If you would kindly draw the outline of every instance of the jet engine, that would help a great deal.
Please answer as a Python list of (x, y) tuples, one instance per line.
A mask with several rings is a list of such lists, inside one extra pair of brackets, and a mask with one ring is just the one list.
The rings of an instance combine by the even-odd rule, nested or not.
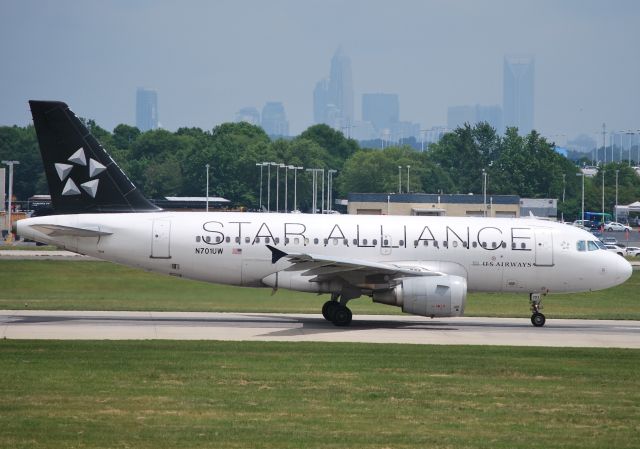
[(393, 289), (373, 292), (372, 299), (376, 302), (401, 307), (404, 312), (416, 315), (431, 317), (450, 317), (463, 315), (467, 292), (467, 283), (464, 277), (449, 275), (403, 278)]

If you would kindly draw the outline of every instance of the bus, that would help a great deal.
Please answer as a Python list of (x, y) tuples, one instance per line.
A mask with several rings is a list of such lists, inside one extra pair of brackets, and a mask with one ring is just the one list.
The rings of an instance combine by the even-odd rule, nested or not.
[(584, 219), (590, 221), (593, 227), (599, 227), (604, 224), (612, 221), (612, 215), (608, 213), (596, 212), (584, 212)]

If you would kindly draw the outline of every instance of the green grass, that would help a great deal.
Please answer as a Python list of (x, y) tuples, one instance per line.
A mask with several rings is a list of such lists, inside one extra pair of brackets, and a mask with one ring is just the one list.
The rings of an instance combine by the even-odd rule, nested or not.
[[(185, 311), (285, 312), (318, 313), (327, 296), (279, 290), (273, 297), (270, 289), (254, 289), (215, 285), (154, 274), (104, 262), (64, 261), (0, 260), (0, 309), (126, 310)], [(603, 291), (577, 294), (549, 295), (544, 300), (544, 313), (550, 318), (640, 319), (640, 272), (636, 271), (624, 285)], [(530, 315), (527, 295), (470, 293), (467, 303), (466, 316), (497, 316), (526, 317)], [(362, 298), (349, 303), (355, 314), (372, 313), (400, 313), (399, 308), (375, 304), (368, 298)]]
[(50, 245), (34, 246), (36, 245), (4, 245), (0, 243), (0, 250), (28, 251), (57, 251), (61, 249), (56, 246)]
[(4, 380), (0, 385), (0, 447), (17, 449), (60, 448), (302, 448), (306, 447), (357, 448), (635, 448), (640, 447), (640, 392), (637, 369), (640, 364), (640, 351), (633, 350), (342, 344), (202, 342), (52, 342), (0, 341), (0, 364)]

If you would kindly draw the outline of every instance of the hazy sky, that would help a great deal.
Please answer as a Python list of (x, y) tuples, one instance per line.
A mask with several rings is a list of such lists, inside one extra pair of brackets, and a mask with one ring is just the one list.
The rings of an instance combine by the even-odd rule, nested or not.
[(531, 1), (503, 0), (374, 0), (352, 1), (254, 0), (210, 1), (0, 0), (0, 125), (27, 124), (30, 120), (27, 99), (56, 99), (66, 101), (78, 115), (94, 119), (109, 130), (119, 123), (135, 124), (135, 90), (140, 86), (158, 90), (160, 124), (171, 131), (185, 125), (210, 129), (221, 122), (233, 120), (238, 109), (247, 105), (261, 108), (267, 100), (283, 101), (293, 134), (299, 133), (312, 123), (312, 92), (316, 81), (328, 75), (331, 56), (340, 44), (351, 58), (354, 82), (356, 119), (361, 117), (361, 94), (371, 92), (399, 93), (401, 119), (419, 122), (424, 128), (446, 124), (447, 106), (470, 104), (502, 104), (503, 55), (516, 53), (533, 54), (536, 59), (535, 90), (535, 127), (545, 135), (595, 133), (605, 121), (609, 129), (640, 129), (640, 0), (539, 0)]

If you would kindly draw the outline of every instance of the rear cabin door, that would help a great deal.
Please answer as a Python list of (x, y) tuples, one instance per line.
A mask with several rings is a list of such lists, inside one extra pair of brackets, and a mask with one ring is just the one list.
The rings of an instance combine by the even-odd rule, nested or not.
[(151, 258), (156, 258), (167, 259), (171, 258), (170, 251), (170, 234), (171, 224), (170, 220), (162, 219), (153, 220), (152, 231)]
[(553, 242), (551, 229), (545, 228), (537, 228), (535, 231), (535, 266), (554, 266), (553, 257)]

